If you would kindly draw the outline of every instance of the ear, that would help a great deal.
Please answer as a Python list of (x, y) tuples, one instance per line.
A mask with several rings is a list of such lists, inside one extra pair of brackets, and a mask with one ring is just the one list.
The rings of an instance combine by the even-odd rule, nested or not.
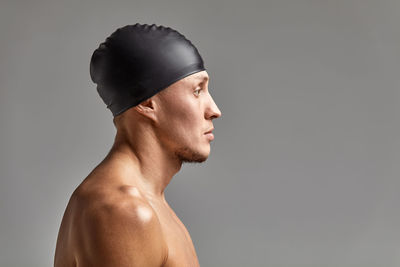
[(152, 97), (143, 101), (139, 104), (134, 107), (135, 110), (140, 114), (154, 122), (157, 121), (156, 112), (156, 104), (153, 98)]

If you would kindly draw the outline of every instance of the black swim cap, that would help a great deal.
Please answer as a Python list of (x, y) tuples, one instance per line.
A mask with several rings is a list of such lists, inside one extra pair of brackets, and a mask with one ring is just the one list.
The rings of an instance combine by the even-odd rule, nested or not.
[(97, 85), (97, 91), (104, 102), (111, 111), (114, 117), (147, 99), (177, 81), (194, 73), (205, 70), (203, 61), (196, 47), (183, 35), (175, 30), (168, 27), (136, 23), (138, 24), (128, 25), (118, 29), (107, 38), (93, 53), (90, 64), (90, 72), (91, 78)]

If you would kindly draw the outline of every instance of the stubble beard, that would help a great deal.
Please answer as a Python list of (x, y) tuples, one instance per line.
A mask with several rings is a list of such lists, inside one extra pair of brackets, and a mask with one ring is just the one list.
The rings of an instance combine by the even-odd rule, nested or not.
[(175, 152), (175, 156), (183, 163), (201, 163), (207, 160), (208, 156), (205, 156), (195, 151), (194, 151), (188, 147), (184, 147), (177, 149)]

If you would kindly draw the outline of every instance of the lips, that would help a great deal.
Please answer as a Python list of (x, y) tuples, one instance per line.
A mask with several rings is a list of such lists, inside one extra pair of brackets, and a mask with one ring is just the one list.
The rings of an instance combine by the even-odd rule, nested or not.
[(208, 132), (210, 133), (206, 133), (205, 135), (208, 139), (213, 140), (214, 138), (214, 136), (212, 132)]
[(211, 128), (210, 130), (204, 133), (204, 134), (208, 139), (213, 140), (214, 138), (214, 136), (212, 132), (214, 129), (215, 128)]
[(211, 132), (215, 129), (213, 128), (208, 131), (203, 134), (213, 133)]

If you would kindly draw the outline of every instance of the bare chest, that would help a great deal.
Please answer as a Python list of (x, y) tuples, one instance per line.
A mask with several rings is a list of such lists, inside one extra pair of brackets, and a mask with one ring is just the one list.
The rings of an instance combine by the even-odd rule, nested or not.
[(166, 243), (168, 247), (168, 258), (166, 262), (163, 267), (200, 267), (199, 263), (194, 246), (188, 231), (184, 225), (172, 210), (173, 209), (164, 209), (158, 212), (159, 218), (163, 231)]

